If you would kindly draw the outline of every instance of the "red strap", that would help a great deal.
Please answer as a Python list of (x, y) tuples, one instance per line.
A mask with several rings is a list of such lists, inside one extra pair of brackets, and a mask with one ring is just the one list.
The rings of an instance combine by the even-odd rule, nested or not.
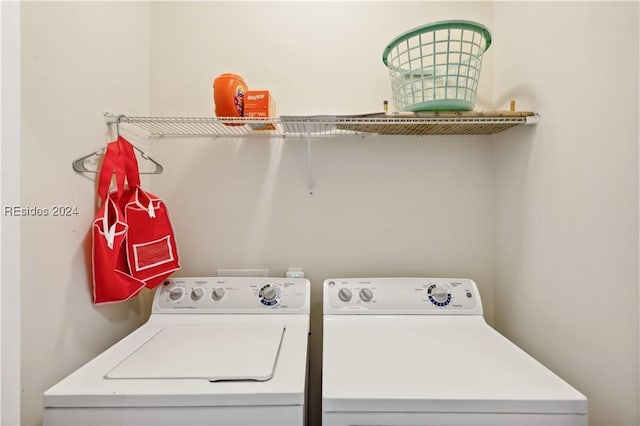
[(120, 154), (120, 150), (116, 142), (110, 142), (107, 146), (103, 159), (98, 183), (97, 194), (101, 202), (103, 204), (108, 196), (112, 178), (115, 173), (116, 177), (116, 182), (119, 197), (122, 193), (124, 187), (125, 169), (121, 163)]
[(103, 160), (99, 178), (97, 194), (103, 204), (108, 196), (113, 175), (115, 174), (116, 180), (118, 199), (122, 194), (125, 187), (125, 178), (129, 188), (140, 187), (140, 182), (139, 169), (137, 159), (132, 144), (122, 136), (108, 144)]
[(120, 151), (121, 161), (124, 166), (128, 185), (132, 188), (140, 186), (140, 181), (139, 168), (133, 145), (126, 139), (124, 137), (120, 136), (117, 141)]

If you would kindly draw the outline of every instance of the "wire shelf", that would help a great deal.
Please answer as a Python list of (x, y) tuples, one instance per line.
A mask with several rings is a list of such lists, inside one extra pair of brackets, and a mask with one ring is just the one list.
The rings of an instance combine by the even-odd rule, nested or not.
[(406, 115), (367, 114), (360, 116), (286, 116), (270, 118), (200, 117), (151, 117), (116, 115), (106, 114), (105, 118), (108, 123), (128, 124), (144, 130), (151, 136), (212, 136), (235, 137), (294, 137), (356, 135), (483, 135), (494, 134), (518, 125), (538, 123), (539, 115), (533, 112), (514, 112), (510, 111), (482, 112), (468, 111), (470, 112), (422, 112)]

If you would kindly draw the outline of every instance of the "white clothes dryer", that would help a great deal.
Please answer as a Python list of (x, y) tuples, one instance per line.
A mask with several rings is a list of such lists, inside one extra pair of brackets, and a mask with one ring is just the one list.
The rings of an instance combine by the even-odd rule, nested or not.
[(467, 279), (409, 278), (355, 278), (351, 279), (329, 279), (324, 282), (322, 401), (323, 426), (536, 426), (587, 426), (587, 398), (487, 324), (484, 320), (480, 295), (474, 282)]
[(299, 426), (305, 424), (305, 406), (309, 326), (310, 284), (306, 279), (278, 278), (217, 278), (177, 278), (167, 280), (155, 293), (151, 316), (145, 324), (44, 393), (44, 425), (242, 425)]

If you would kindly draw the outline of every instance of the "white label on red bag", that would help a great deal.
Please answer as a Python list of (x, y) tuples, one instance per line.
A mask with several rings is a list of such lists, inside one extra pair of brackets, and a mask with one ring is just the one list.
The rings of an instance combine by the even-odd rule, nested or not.
[(166, 263), (174, 261), (174, 256), (170, 241), (171, 236), (167, 236), (165, 237), (154, 241), (138, 244), (133, 244), (134, 259), (136, 271), (139, 271), (147, 269)]
[[(107, 204), (104, 209), (104, 213), (101, 219), (102, 224), (102, 228), (99, 229), (99, 231), (104, 237), (107, 243), (108, 249), (113, 249), (115, 240), (117, 224), (120, 223), (119, 218), (118, 210), (114, 202), (111, 198), (107, 198)], [(109, 212), (113, 210), (113, 217), (110, 221)], [(125, 231), (120, 231), (122, 232), (117, 233), (119, 235)]]
[(148, 208), (149, 216), (150, 218), (154, 218), (156, 217), (155, 212), (154, 205), (153, 207), (153, 203), (150, 199)]

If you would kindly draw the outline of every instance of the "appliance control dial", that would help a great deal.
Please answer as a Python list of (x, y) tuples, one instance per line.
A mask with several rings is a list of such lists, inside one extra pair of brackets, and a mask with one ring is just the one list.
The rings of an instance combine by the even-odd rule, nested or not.
[(224, 288), (219, 287), (213, 289), (211, 296), (214, 301), (218, 301), (222, 299), (224, 297), (225, 293), (225, 292)]
[(338, 293), (338, 296), (340, 300), (344, 302), (348, 302), (350, 301), (352, 297), (352, 293), (350, 289), (346, 288), (341, 288)]
[(265, 285), (259, 290), (258, 294), (259, 300), (263, 305), (268, 306), (273, 306), (278, 304), (281, 291), (280, 290), (279, 286), (273, 283), (270, 283)]
[(201, 287), (196, 287), (191, 290), (191, 295), (190, 293), (191, 300), (196, 301), (201, 300), (204, 295), (204, 289)]
[(429, 300), (435, 305), (441, 307), (447, 306), (451, 301), (451, 294), (447, 290), (447, 289), (441, 286), (433, 284), (428, 288)]
[(362, 301), (367, 302), (371, 301), (373, 297), (373, 292), (371, 289), (367, 288), (362, 288), (359, 293), (359, 296)]
[(171, 301), (175, 301), (180, 300), (184, 293), (184, 289), (181, 287), (175, 287), (169, 290), (169, 298)]

